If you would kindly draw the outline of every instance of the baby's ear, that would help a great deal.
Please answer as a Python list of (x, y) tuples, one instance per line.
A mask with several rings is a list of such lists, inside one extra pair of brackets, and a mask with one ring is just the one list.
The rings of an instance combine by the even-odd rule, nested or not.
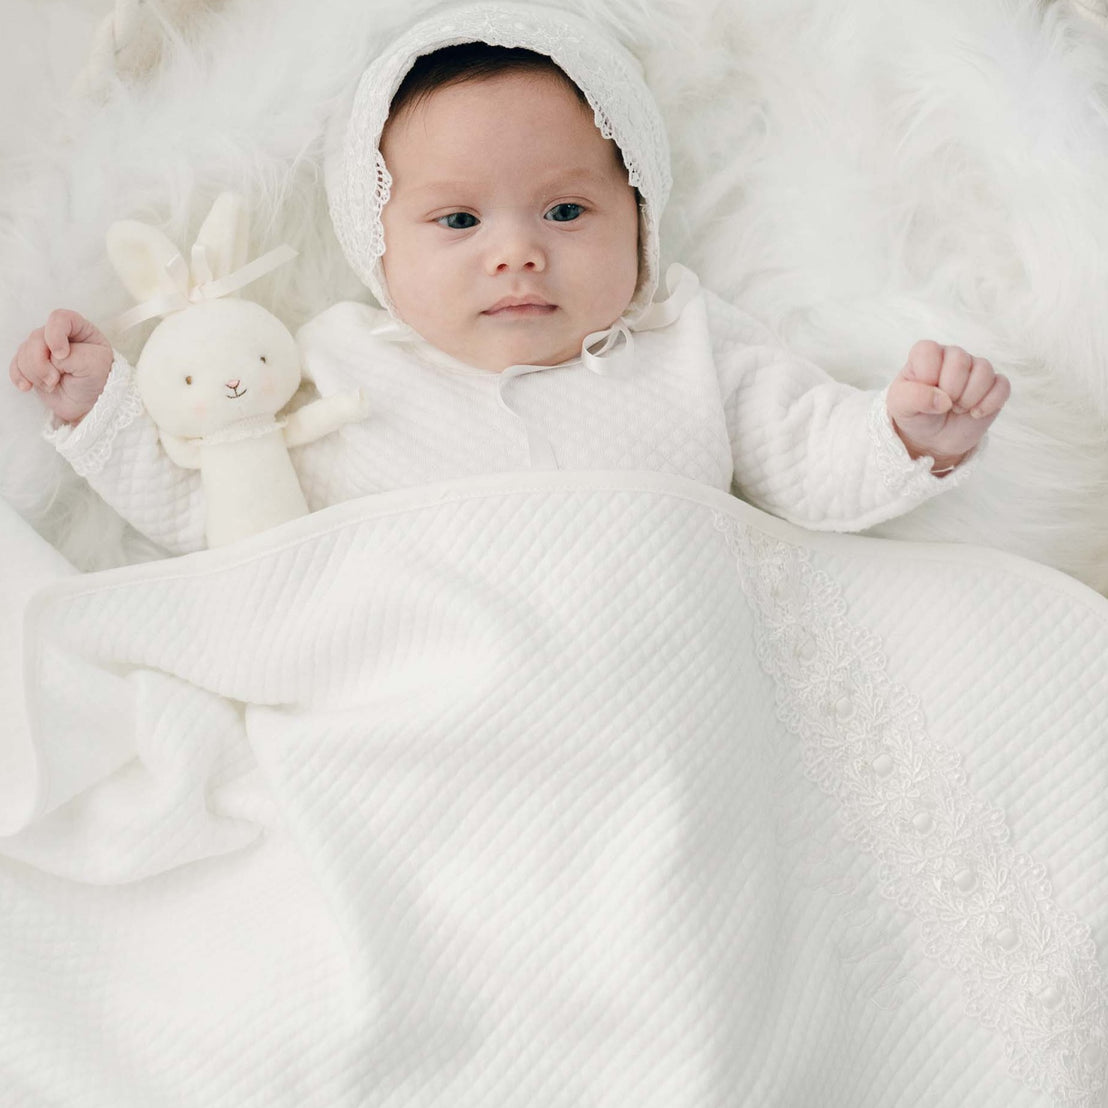
[[(196, 246), (203, 247), (213, 278), (218, 279), (239, 269), (246, 263), (248, 254), (250, 221), (245, 199), (242, 195), (232, 192), (223, 192), (216, 200), (198, 232)], [(195, 282), (200, 275), (193, 274)]]
[(158, 228), (133, 220), (124, 220), (112, 224), (106, 232), (106, 246), (109, 260), (126, 288), (141, 303), (163, 294), (173, 292), (177, 287), (167, 269), (169, 262), (180, 253), (170, 240)]

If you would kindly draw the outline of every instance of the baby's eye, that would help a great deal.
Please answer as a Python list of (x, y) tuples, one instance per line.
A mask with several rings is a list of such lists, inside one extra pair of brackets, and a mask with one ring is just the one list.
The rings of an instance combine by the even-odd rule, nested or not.
[(570, 202), (556, 204), (545, 214), (544, 218), (558, 222), (566, 222), (576, 220), (585, 210), (583, 205)]
[(442, 217), (438, 218), (436, 222), (450, 229), (469, 229), (477, 225), (479, 221), (475, 216), (467, 212), (454, 212)]

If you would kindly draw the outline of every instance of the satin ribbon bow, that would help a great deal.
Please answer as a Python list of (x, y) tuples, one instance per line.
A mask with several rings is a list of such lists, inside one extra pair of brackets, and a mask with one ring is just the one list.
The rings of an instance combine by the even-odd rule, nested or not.
[(205, 247), (199, 244), (193, 246), (191, 253), (191, 267), (179, 252), (166, 263), (165, 269), (173, 288), (140, 304), (116, 317), (111, 326), (118, 334), (150, 319), (184, 309), (194, 304), (219, 298), (235, 292), (296, 257), (298, 252), (287, 244), (283, 244), (225, 276), (214, 279)]

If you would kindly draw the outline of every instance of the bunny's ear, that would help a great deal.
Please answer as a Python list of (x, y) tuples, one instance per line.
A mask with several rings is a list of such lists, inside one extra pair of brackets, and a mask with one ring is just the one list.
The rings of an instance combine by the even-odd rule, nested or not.
[[(223, 277), (241, 268), (247, 261), (249, 233), (249, 216), (244, 196), (233, 192), (224, 192), (216, 199), (197, 236), (196, 245), (203, 248), (212, 277), (216, 279)], [(194, 280), (199, 283), (200, 275), (194, 274)]]
[(168, 263), (180, 253), (163, 232), (147, 224), (131, 220), (124, 220), (112, 224), (106, 232), (106, 246), (109, 260), (125, 286), (140, 303), (175, 290), (176, 286), (167, 269)]

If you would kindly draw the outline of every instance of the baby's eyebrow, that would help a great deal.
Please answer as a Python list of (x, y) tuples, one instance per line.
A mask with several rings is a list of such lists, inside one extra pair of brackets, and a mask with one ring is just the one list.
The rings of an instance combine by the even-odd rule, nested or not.
[[(558, 170), (556, 174), (538, 180), (536, 190), (543, 193), (564, 191), (577, 184), (601, 185), (607, 181), (606, 175), (590, 167), (578, 167), (565, 170)], [(411, 186), (407, 191), (412, 194), (418, 194), (431, 192), (462, 193), (482, 184), (473, 180), (444, 178), (436, 179)]]
[(472, 187), (474, 182), (459, 181), (444, 179), (436, 179), (416, 185), (408, 186), (406, 191), (410, 193), (441, 192), (460, 192)]
[(607, 182), (607, 176), (594, 169), (587, 167), (581, 167), (561, 171), (541, 183), (545, 188), (552, 191), (559, 191), (561, 187), (584, 181), (588, 183), (598, 184)]

